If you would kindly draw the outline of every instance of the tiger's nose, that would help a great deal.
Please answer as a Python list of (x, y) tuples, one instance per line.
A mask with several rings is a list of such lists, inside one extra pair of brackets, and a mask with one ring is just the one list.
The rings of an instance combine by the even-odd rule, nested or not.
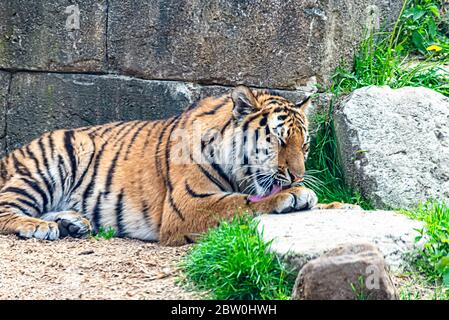
[(303, 175), (299, 175), (290, 171), (288, 171), (289, 174), (292, 181), (292, 183), (302, 182), (304, 179)]

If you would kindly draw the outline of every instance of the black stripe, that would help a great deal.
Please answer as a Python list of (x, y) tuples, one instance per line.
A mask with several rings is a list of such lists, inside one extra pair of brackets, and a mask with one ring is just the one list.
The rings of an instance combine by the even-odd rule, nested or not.
[[(114, 145), (116, 145), (123, 139), (135, 128), (135, 123), (136, 125), (137, 121), (132, 121), (134, 122), (128, 122), (127, 125), (120, 129), (118, 133), (115, 135), (114, 139), (116, 140)], [(122, 133), (123, 133), (121, 136), (119, 135)], [(126, 131), (124, 130), (127, 129)]]
[(197, 102), (193, 102), (195, 103), (190, 104), (186, 109), (185, 111), (189, 111), (193, 109), (197, 106)]
[(23, 150), (23, 148), (17, 150), (19, 151), (19, 152), (24, 159), (26, 156)]
[(3, 180), (6, 180), (7, 178), (7, 169), (4, 161), (2, 159), (0, 162), (0, 175)]
[(116, 153), (107, 172), (105, 188), (105, 193), (107, 196), (110, 192), (111, 187), (113, 178), (115, 173), (116, 165), (118, 159), (122, 150), (124, 144), (124, 140), (116, 152)]
[(181, 212), (177, 206), (174, 202), (174, 201), (171, 194), (169, 196), (169, 203), (172, 208), (180, 219), (183, 221), (185, 220), (185, 219)]
[(234, 191), (232, 184), (229, 178), (220, 165), (216, 163), (211, 163), (211, 166), (218, 175), (232, 188), (230, 189)]
[(165, 158), (166, 172), (164, 178), (169, 194), (169, 202), (172, 208), (181, 220), (185, 220), (184, 216), (183, 215), (175, 203), (172, 197), (173, 186), (172, 185), (170, 175), (170, 155), (171, 137), (173, 132), (181, 119), (181, 117), (177, 117), (175, 121), (174, 121), (167, 138), (167, 143), (165, 151)]
[(216, 203), (219, 202), (224, 199), (230, 196), (234, 195), (234, 193), (228, 193), (226, 194), (225, 194), (216, 200)]
[(35, 181), (24, 177), (20, 177), (19, 179), (25, 182), (30, 188), (41, 196), (43, 202), (41, 212), (46, 211), (47, 203), (48, 205), (48, 200), (46, 194), (41, 188)]
[(103, 196), (103, 194), (104, 193), (100, 192), (97, 197), (95, 205), (92, 212), (92, 219), (93, 229), (98, 232), (101, 222), (101, 211), (100, 213), (101, 207), (101, 200)]
[(259, 136), (259, 129), (256, 129), (255, 132), (255, 153), (258, 154), (259, 152), (258, 144)]
[(51, 152), (51, 158), (54, 159), (55, 157), (55, 147), (54, 142), (53, 135), (54, 131), (50, 132), (48, 139), (49, 137), (49, 144)]
[[(109, 126), (107, 125), (100, 125), (93, 127), (90, 126), (83, 129), (78, 129), (76, 130), (82, 131), (86, 131), (91, 130), (86, 134), (88, 134), (90, 138), (91, 138), (97, 135), (97, 134), (100, 130), (104, 129), (105, 130), (101, 133), (105, 133), (106, 130), (111, 130), (113, 126), (113, 124), (109, 124)], [(118, 122), (121, 123), (123, 122)]]
[(40, 168), (39, 161), (31, 150), (30, 151), (29, 144), (26, 148), (27, 153), (30, 158), (34, 161), (36, 167), (37, 173), (42, 179), (44, 184), (45, 184), (47, 190), (44, 194), (45, 196), (44, 206), (43, 210), (46, 211), (47, 207), (47, 205), (50, 199), (48, 194), (52, 191), (52, 187), (44, 175)]
[(248, 128), (250, 123), (254, 121), (254, 120), (258, 118), (258, 116), (260, 115), (256, 114), (252, 116), (244, 122), (242, 126), (242, 130), (243, 132), (247, 131)]
[(128, 160), (128, 156), (132, 146), (134, 145), (134, 143), (142, 129), (150, 123), (148, 122), (143, 122), (142, 126), (139, 127), (133, 135), (127, 147), (127, 149), (125, 155), (125, 160)]
[[(199, 164), (196, 164), (203, 174), (212, 182), (222, 191), (224, 192), (228, 191), (221, 183), (220, 181), (219, 181), (214, 177), (206, 170)], [(193, 162), (193, 159), (192, 160)]]
[(150, 140), (150, 138), (152, 134), (153, 130), (154, 130), (158, 123), (158, 121), (154, 122), (152, 122), (153, 126), (149, 129), (146, 136), (145, 141), (142, 148), (142, 152), (145, 152), (146, 149)]
[(250, 124), (251, 123), (257, 119), (261, 116), (263, 116), (262, 117), (267, 115), (266, 111), (265, 113), (257, 113), (253, 115), (243, 123), (242, 128), (243, 132), (247, 131), (248, 128)]
[[(11, 155), (11, 156), (13, 160), (13, 164), (14, 168), (19, 174), (27, 176), (30, 176), (31, 174), (27, 167), (22, 164), (17, 158), (13, 152)], [(6, 173), (6, 170), (5, 171)]]
[(95, 150), (93, 150), (90, 156), (90, 158), (85, 170), (84, 171), (81, 175), (74, 187), (71, 190), (71, 192), (74, 192), (76, 190), (77, 190), (84, 180), (85, 177), (88, 171), (89, 170), (93, 160), (95, 154)]
[(28, 216), (31, 216), (27, 209), (21, 206), (16, 203), (10, 202), (0, 202), (0, 207), (7, 206), (18, 209), (19, 210), (24, 214)]
[[(126, 126), (127, 122), (122, 121), (120, 122), (119, 122), (111, 124), (111, 126), (104, 128), (106, 127), (101, 127), (105, 129), (104, 130), (100, 135), (101, 138), (103, 138), (105, 134), (109, 132), (114, 129), (119, 128), (117, 127), (124, 126), (119, 130), (119, 134)], [(95, 132), (91, 134), (95, 134)]]
[(297, 207), (297, 199), (295, 194), (291, 193), (289, 193), (293, 196), (294, 202), (292, 207), (295, 208)]
[(155, 154), (154, 157), (155, 157), (156, 169), (157, 172), (156, 172), (159, 177), (161, 176), (161, 172), (160, 153), (160, 146), (162, 142), (163, 137), (165, 133), (168, 128), (177, 118), (175, 117), (172, 118), (167, 120), (165, 127), (164, 125), (159, 135), (158, 141)]
[(224, 102), (216, 106), (212, 109), (201, 113), (197, 116), (198, 118), (204, 116), (213, 115), (218, 111), (226, 104), (227, 100), (224, 101)]
[(170, 154), (171, 140), (172, 134), (179, 122), (180, 118), (178, 117), (173, 123), (168, 134), (166, 147), (165, 148), (165, 158), (166, 172), (164, 178), (169, 191), (170, 193), (173, 189), (170, 177), (170, 162), (169, 164), (170, 158)]
[(144, 214), (145, 222), (147, 223), (151, 222), (150, 209), (150, 208), (148, 204), (144, 199), (143, 201), (142, 210), (143, 216)]
[(221, 135), (223, 135), (228, 126), (230, 126), (233, 121), (233, 120), (232, 116), (225, 124), (220, 131)]
[(8, 193), (8, 192), (17, 194), (25, 197), (31, 200), (31, 201), (35, 203), (37, 202), (36, 198), (29, 193), (24, 189), (16, 187), (12, 187), (13, 186), (9, 187), (5, 188), (7, 189), (2, 190), (2, 193)]
[(30, 207), (31, 208), (38, 214), (40, 213), (40, 209), (37, 207), (35, 203), (25, 200), (26, 199), (17, 198), (16, 200)]
[(196, 198), (204, 198), (209, 197), (215, 195), (212, 193), (197, 193), (194, 191), (192, 189), (186, 180), (185, 185), (185, 187), (188, 194), (193, 197)]
[(268, 114), (264, 114), (262, 118), (259, 123), (260, 126), (262, 127), (266, 125), (267, 123), (268, 118)]
[(124, 205), (123, 200), (124, 195), (123, 192), (123, 188), (117, 198), (117, 202), (115, 208), (116, 219), (117, 229), (117, 235), (118, 237), (122, 237), (126, 236), (126, 233), (124, 229), (123, 218)]
[(47, 156), (45, 147), (42, 140), (43, 139), (42, 137), (38, 140), (38, 144), (41, 154), (41, 158), (42, 156), (45, 171), (49, 174), (48, 175), (50, 182), (50, 199), (51, 203), (53, 203), (54, 189), (55, 184), (56, 184), (54, 179), (52, 175), (51, 176), (50, 168)]
[(64, 161), (61, 155), (59, 153), (58, 155), (58, 165), (57, 163), (59, 178), (60, 176), (60, 184), (61, 190), (63, 195), (64, 193), (64, 186), (65, 176), (63, 170), (64, 165)]
[(88, 198), (92, 196), (98, 172), (98, 170), (103, 153), (107, 144), (107, 142), (105, 142), (101, 147), (95, 159), (94, 167), (92, 175), (90, 178), (90, 181), (85, 190), (83, 194), (82, 211), (83, 214), (86, 214), (86, 206)]
[(64, 146), (70, 161), (70, 165), (72, 178), (72, 183), (74, 183), (76, 178), (77, 171), (76, 158), (75, 152), (73, 146), (74, 131), (65, 131), (64, 134)]
[(280, 121), (283, 121), (287, 119), (288, 115), (280, 115), (278, 117), (277, 115), (277, 119)]

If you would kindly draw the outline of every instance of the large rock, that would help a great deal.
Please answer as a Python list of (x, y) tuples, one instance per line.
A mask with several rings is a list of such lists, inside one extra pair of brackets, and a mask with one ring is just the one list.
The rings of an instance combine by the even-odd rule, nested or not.
[(389, 23), (396, 19), (402, 4), (403, 0), (295, 0), (290, 1), (258, 0), (233, 1), (229, 0), (151, 0), (147, 1), (123, 0), (110, 0), (108, 20), (108, 55), (110, 66), (121, 73), (132, 74), (151, 79), (170, 79), (209, 83), (232, 84), (243, 83), (254, 86), (280, 88), (295, 88), (308, 82), (315, 75), (319, 81), (328, 79), (341, 60), (350, 61), (366, 27)]
[[(204, 97), (220, 95), (229, 92), (232, 88), (221, 86), (204, 86), (174, 81), (162, 81), (142, 80), (123, 76), (107, 75), (86, 75), (47, 73), (32, 73), (20, 72), (13, 75), (10, 91), (9, 102), (9, 108), (7, 112), (6, 151), (10, 151), (30, 141), (46, 131), (63, 128), (70, 128), (93, 125), (122, 120), (152, 120), (164, 118), (178, 114), (193, 103)], [(292, 91), (280, 90), (276, 92), (292, 100), (301, 100), (306, 94), (302, 91)], [(7, 93), (9, 80), (6, 74), (3, 79), (0, 72), (0, 108), (2, 99), (1, 93)], [(0, 112), (0, 132), (4, 132), (2, 118), (5, 113), (3, 108)], [(4, 81), (6, 86), (1, 86)]]
[(0, 72), (0, 156), (5, 148), (6, 123), (6, 118), (5, 116), (7, 108), (8, 102), (8, 95), (11, 77), (11, 74), (1, 71)]
[(387, 87), (369, 87), (355, 91), (344, 101), (335, 113), (335, 127), (346, 180), (379, 208), (410, 208), (429, 198), (449, 199), (449, 99), (441, 94), (426, 88), (403, 88), (394, 90)]
[(0, 68), (16, 69), (43, 70), (95, 72), (102, 70), (106, 60), (106, 19), (107, 15), (106, 0), (79, 0), (75, 2), (71, 0), (41, 1), (17, 0), (2, 0), (0, 8)]
[(318, 257), (340, 245), (350, 243), (372, 243), (378, 246), (385, 258), (388, 266), (395, 271), (406, 269), (409, 265), (409, 254), (415, 249), (415, 238), (419, 233), (415, 230), (424, 227), (421, 222), (412, 220), (403, 215), (388, 211), (338, 210), (310, 210), (291, 214), (275, 215), (263, 215), (259, 217), (260, 221), (259, 228), (265, 241), (273, 240), (272, 250), (280, 256), (291, 266), (298, 270), (308, 261)]
[(388, 273), (384, 259), (381, 252), (372, 244), (367, 243), (365, 244), (347, 245), (338, 247), (330, 251), (324, 255), (307, 263), (299, 272), (293, 291), (292, 298), (296, 300), (389, 300), (398, 299), (398, 295), (391, 279)]
[(9, 151), (26, 143), (37, 137), (44, 132), (62, 128), (71, 128), (99, 124), (121, 120), (158, 119), (178, 114), (198, 98), (198, 92), (184, 83), (169, 81), (145, 81), (119, 76), (106, 76), (63, 74), (19, 73), (13, 76), (10, 97), (10, 107), (7, 113), (7, 143)]

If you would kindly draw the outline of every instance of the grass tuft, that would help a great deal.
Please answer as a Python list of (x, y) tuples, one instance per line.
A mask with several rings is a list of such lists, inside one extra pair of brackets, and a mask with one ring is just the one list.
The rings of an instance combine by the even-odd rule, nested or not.
[(291, 292), (296, 276), (284, 266), (277, 256), (269, 251), (271, 243), (267, 243), (263, 241), (257, 230), (258, 222), (249, 216), (245, 215), (241, 217), (234, 217), (232, 221), (222, 221), (218, 227), (209, 231), (191, 250), (181, 263), (181, 267), (184, 271), (187, 281), (193, 283), (198, 290), (209, 290), (212, 299), (279, 300), (286, 300), (290, 298)]
[(337, 94), (349, 93), (356, 89), (367, 86), (374, 85), (382, 86), (387, 85), (393, 88), (398, 88), (406, 86), (424, 86), (449, 96), (449, 71), (442, 67), (449, 62), (449, 38), (446, 29), (449, 24), (449, 17), (443, 11), (439, 0), (405, 0), (399, 17), (391, 32), (368, 32), (361, 43), (358, 52), (355, 56), (352, 68), (342, 65), (336, 69), (332, 79), (333, 83), (331, 91)]
[(110, 227), (104, 228), (106, 227), (101, 226), (99, 229), (99, 231), (95, 234), (93, 236), (96, 240), (103, 239), (108, 240), (114, 238), (116, 235), (116, 231), (114, 228)]
[(425, 227), (419, 230), (420, 236), (415, 240), (423, 243), (422, 247), (419, 251), (420, 256), (416, 262), (416, 266), (419, 272), (424, 273), (429, 280), (440, 282), (445, 286), (449, 286), (449, 204), (443, 201), (430, 200), (425, 203), (418, 206), (415, 210), (402, 211), (407, 215), (413, 219), (417, 219), (425, 222)]

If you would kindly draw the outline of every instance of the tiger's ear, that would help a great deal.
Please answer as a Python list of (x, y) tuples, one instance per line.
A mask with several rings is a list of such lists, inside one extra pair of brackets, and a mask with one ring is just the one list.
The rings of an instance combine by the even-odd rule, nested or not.
[(296, 103), (295, 106), (296, 108), (301, 110), (304, 111), (311, 106), (312, 96), (309, 96), (307, 97), (301, 101)]
[(233, 110), (233, 114), (236, 119), (240, 119), (245, 116), (256, 111), (258, 109), (258, 105), (256, 99), (253, 94), (251, 90), (245, 86), (241, 85), (235, 88), (232, 92), (231, 96), (234, 104)]

